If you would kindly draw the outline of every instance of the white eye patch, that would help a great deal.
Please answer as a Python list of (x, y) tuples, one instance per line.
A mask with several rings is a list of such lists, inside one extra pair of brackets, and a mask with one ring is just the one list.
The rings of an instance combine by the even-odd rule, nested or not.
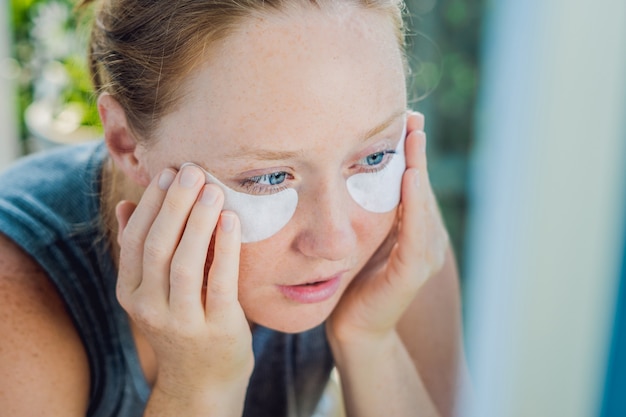
[[(295, 189), (289, 188), (276, 193), (265, 195), (255, 195), (238, 192), (226, 186), (203, 168), (198, 166), (205, 174), (207, 183), (216, 184), (221, 188), (225, 195), (224, 209), (234, 211), (238, 216), (241, 224), (242, 242), (247, 243), (259, 241), (270, 237), (275, 234), (289, 222), (295, 212), (298, 201), (298, 195)], [(184, 163), (181, 168), (187, 165), (196, 165), (192, 163)]]
[(348, 191), (354, 201), (367, 211), (378, 213), (384, 213), (392, 210), (400, 203), (402, 177), (406, 167), (404, 148), (406, 133), (406, 121), (405, 123), (401, 138), (389, 163), (382, 170), (375, 172), (369, 172), (356, 174), (349, 177), (346, 183)]

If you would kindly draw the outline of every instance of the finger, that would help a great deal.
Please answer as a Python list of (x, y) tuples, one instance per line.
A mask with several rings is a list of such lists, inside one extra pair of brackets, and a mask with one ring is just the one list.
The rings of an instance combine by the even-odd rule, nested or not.
[(206, 304), (207, 319), (216, 312), (219, 312), (222, 307), (237, 302), (238, 296), (238, 287), (239, 265), (241, 245), (241, 233), (239, 220), (235, 213), (228, 211), (224, 211), (220, 216), (219, 225), (217, 229), (216, 234), (213, 263), (210, 268), (207, 281)]
[(415, 284), (419, 285), (434, 272), (439, 270), (444, 262), (449, 243), (449, 238), (432, 188), (427, 170), (413, 168), (406, 171), (406, 184), (403, 185), (407, 202), (403, 207), (403, 218), (399, 233), (398, 257), (401, 267), (405, 269), (406, 276)]
[(187, 166), (180, 171), (169, 188), (158, 213), (151, 226), (145, 240), (143, 260), (143, 279), (141, 285), (141, 291), (149, 298), (157, 298), (167, 303), (169, 299), (170, 283), (170, 269), (172, 258), (178, 245), (190, 213), (205, 179), (204, 175), (199, 168), (192, 166)]
[(405, 283), (411, 282), (413, 277), (421, 277), (423, 274), (421, 269), (424, 252), (427, 241), (425, 222), (426, 214), (424, 210), (425, 186), (422, 171), (412, 167), (406, 171), (403, 178), (402, 190), (403, 206), (402, 221), (399, 228), (398, 237), (398, 244), (394, 249), (395, 253), (392, 260), (393, 264), (390, 270), (397, 275), (392, 281)]
[(426, 171), (427, 167), (426, 152), (426, 136), (424, 132), (420, 130), (413, 130), (407, 137), (405, 143), (405, 156), (407, 169), (415, 168), (421, 171)]
[(407, 111), (407, 132), (409, 133), (415, 130), (424, 130), (425, 123), (425, 119), (423, 114), (415, 111)]
[(398, 274), (405, 277), (415, 277), (420, 276), (419, 269), (426, 266), (421, 261), (419, 265), (415, 264), (416, 260), (424, 260), (430, 232), (427, 228), (427, 222), (431, 220), (431, 206), (430, 199), (434, 198), (430, 190), (430, 183), (427, 168), (425, 145), (426, 138), (422, 131), (415, 131), (406, 139), (407, 169), (403, 177), (402, 190), (402, 220), (398, 236), (398, 245), (396, 249), (396, 259), (397, 263), (394, 267)]
[(166, 193), (167, 189), (174, 179), (176, 173), (169, 169), (156, 176), (145, 191), (138, 205), (130, 212), (130, 207), (126, 202), (117, 206), (116, 215), (120, 224), (118, 239), (120, 246), (120, 268), (118, 280), (118, 296), (131, 294), (139, 287), (142, 281), (143, 270), (142, 261), (144, 253), (144, 243), (151, 226), (159, 211)]
[(204, 312), (204, 306), (202, 302), (202, 289), (205, 272), (205, 265), (211, 239), (220, 215), (223, 204), (223, 193), (217, 185), (205, 185), (198, 200), (192, 210), (188, 220), (182, 237), (171, 262), (169, 303), (171, 311), (181, 317), (192, 317)]

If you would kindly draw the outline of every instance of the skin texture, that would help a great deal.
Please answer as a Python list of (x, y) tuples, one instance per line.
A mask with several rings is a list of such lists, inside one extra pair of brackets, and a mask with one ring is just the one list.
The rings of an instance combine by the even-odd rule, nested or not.
[(3, 336), (0, 345), (0, 397), (0, 410), (10, 416), (33, 416), (38, 415), (61, 416), (84, 416), (87, 408), (89, 389), (89, 369), (85, 352), (79, 337), (55, 289), (39, 266), (10, 240), (0, 233), (0, 321), (0, 331)]
[[(119, 265), (118, 299), (130, 316), (144, 372), (154, 388), (145, 415), (240, 415), (253, 360), (250, 344), (250, 322), (289, 332), (303, 331), (327, 320), (327, 333), (341, 376), (348, 415), (413, 415), (418, 409), (426, 416), (451, 415), (460, 353), (460, 327), (458, 289), (454, 262), (427, 176), (423, 117), (413, 113), (408, 117), (406, 142), (407, 170), (403, 178), (401, 207), (383, 215), (365, 211), (352, 200), (345, 188), (345, 179), (362, 168), (362, 159), (386, 146), (395, 148), (407, 104), (401, 57), (390, 23), (376, 12), (345, 8), (328, 12), (302, 8), (284, 15), (257, 17), (208, 54), (206, 61), (184, 82), (185, 98), (160, 124), (155, 141), (145, 145), (134, 136), (117, 101), (105, 94), (98, 100), (107, 143), (116, 168), (124, 174), (127, 193), (115, 209), (120, 231), (114, 244)], [(80, 415), (86, 407), (88, 368), (84, 352), (58, 297), (34, 262), (4, 239), (0, 260), (10, 267), (0, 275), (0, 298), (25, 300), (23, 304), (0, 303), (0, 314), (16, 319), (0, 323), (1, 333), (15, 335), (15, 345), (1, 345), (0, 370), (25, 377), (10, 384), (0, 382), (0, 405), (29, 408), (12, 415)], [(276, 236), (253, 244), (240, 245), (238, 219), (231, 213), (220, 211), (223, 197), (217, 186), (204, 184), (202, 171), (192, 168), (176, 171), (187, 160), (203, 166), (236, 190), (243, 178), (282, 170), (290, 173), (287, 185), (298, 189), (300, 200), (295, 216)], [(302, 304), (286, 298), (275, 286), (301, 284), (340, 273), (339, 291), (322, 303)], [(44, 346), (39, 342), (56, 327), (68, 333)], [(25, 402), (34, 387), (47, 406)], [(32, 357), (43, 356), (46, 366), (34, 369)], [(20, 350), (20, 345), (32, 346), (33, 352)], [(37, 385), (28, 377), (38, 375)], [(206, 263), (211, 265), (205, 281)], [(14, 323), (23, 323), (24, 332)]]
[[(237, 181), (245, 177), (282, 170), (292, 173), (295, 178), (289, 185), (299, 189), (299, 206), (291, 222), (277, 234), (261, 242), (244, 245), (241, 250), (239, 298), (248, 318), (254, 322), (287, 332), (300, 331), (315, 326), (329, 315), (345, 288), (389, 233), (396, 216), (395, 211), (382, 214), (369, 213), (355, 203), (346, 191), (345, 180), (351, 174), (360, 171), (352, 167), (360, 159), (377, 150), (386, 142), (392, 150), (399, 139), (406, 106), (405, 84), (400, 52), (391, 28), (379, 14), (370, 12), (351, 19), (346, 14), (354, 11), (343, 10), (338, 16), (304, 10), (293, 16), (253, 20), (242, 32), (234, 35), (210, 55), (221, 57), (209, 62), (195, 73), (183, 88), (188, 92), (176, 110), (161, 121), (157, 141), (135, 147), (134, 154), (123, 154), (126, 175), (133, 175), (141, 181), (154, 178), (165, 168), (176, 168), (189, 160), (208, 169), (230, 188), (242, 190)], [(304, 305), (287, 302), (276, 291), (275, 284), (298, 284), (330, 276), (344, 271), (340, 292), (327, 302)], [(394, 117), (391, 126), (368, 141), (361, 140), (368, 130)], [(278, 151), (296, 154), (292, 159), (266, 160), (263, 155)], [(305, 37), (317, 42), (297, 42)], [(380, 89), (371, 89), (370, 85), (385, 85)], [(280, 266), (274, 261), (281, 257)]]

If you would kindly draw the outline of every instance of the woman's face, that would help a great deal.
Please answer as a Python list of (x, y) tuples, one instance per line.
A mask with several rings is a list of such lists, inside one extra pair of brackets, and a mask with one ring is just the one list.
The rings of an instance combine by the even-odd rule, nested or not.
[(162, 120), (155, 141), (140, 151), (152, 177), (166, 167), (178, 167), (188, 161), (200, 165), (227, 186), (237, 191), (255, 194), (269, 194), (289, 186), (298, 192), (298, 203), (295, 213), (285, 227), (267, 239), (242, 245), (239, 284), (239, 300), (249, 320), (280, 331), (297, 332), (313, 327), (328, 317), (346, 288), (389, 233), (397, 212), (373, 213), (362, 208), (349, 194), (345, 182), (352, 174), (375, 171), (380, 151), (395, 149), (403, 132), (406, 101), (403, 64), (391, 20), (379, 12), (344, 6), (332, 11), (305, 9), (251, 19), (210, 53), (203, 65), (195, 69), (183, 87), (186, 93), (177, 108)]

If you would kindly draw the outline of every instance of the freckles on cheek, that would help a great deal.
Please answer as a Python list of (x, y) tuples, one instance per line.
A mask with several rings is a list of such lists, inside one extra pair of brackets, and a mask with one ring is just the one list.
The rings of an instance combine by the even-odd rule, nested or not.
[(370, 236), (374, 236), (387, 235), (391, 227), (395, 223), (398, 211), (396, 207), (395, 209), (384, 213), (374, 213), (368, 212), (361, 221), (361, 228), (365, 230)]
[(398, 219), (397, 214), (399, 210), (395, 209), (390, 212), (381, 215), (377, 215), (375, 219), (369, 223), (369, 227), (367, 233), (371, 237), (370, 240), (373, 249), (371, 249), (372, 253), (389, 237), (394, 238), (398, 223)]
[(249, 275), (252, 271), (252, 266), (254, 265), (254, 261), (256, 257), (254, 251), (248, 249), (249, 244), (242, 244), (240, 256), (240, 265), (239, 267), (240, 277), (243, 275)]
[(266, 273), (272, 273), (272, 267), (276, 265), (276, 258), (277, 248), (271, 244), (271, 238), (260, 242), (242, 244), (240, 256), (240, 279), (247, 281), (256, 280), (262, 280)]

